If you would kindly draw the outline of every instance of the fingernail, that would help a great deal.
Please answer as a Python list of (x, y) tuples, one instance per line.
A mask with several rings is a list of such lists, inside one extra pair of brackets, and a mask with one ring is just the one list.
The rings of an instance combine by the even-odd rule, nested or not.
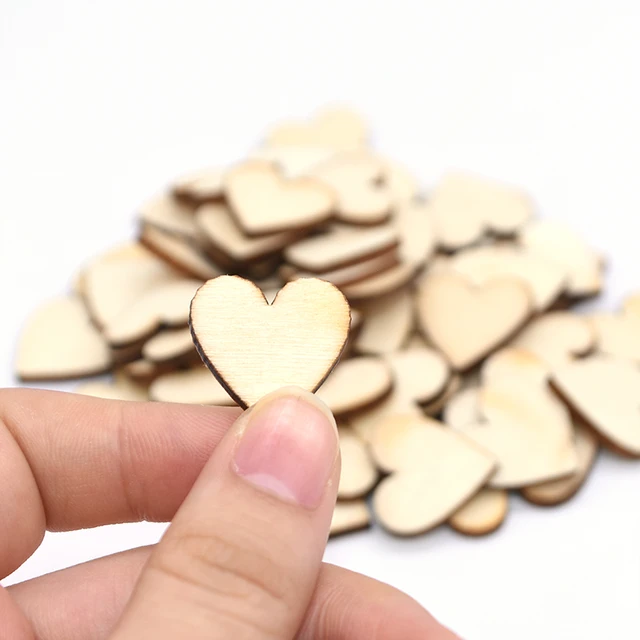
[(336, 462), (338, 447), (338, 438), (335, 419), (324, 403), (314, 395), (296, 387), (286, 387), (264, 397), (245, 414), (246, 421), (233, 455), (232, 465), (236, 473), (257, 488), (309, 509), (315, 509), (320, 503)]

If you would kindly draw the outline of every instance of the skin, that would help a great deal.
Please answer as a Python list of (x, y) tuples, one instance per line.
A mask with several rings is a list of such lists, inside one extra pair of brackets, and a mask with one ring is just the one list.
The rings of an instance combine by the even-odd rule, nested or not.
[(0, 389), (0, 580), (14, 571), (38, 548), (46, 530), (63, 531), (114, 523), (146, 520), (172, 523), (158, 546), (129, 550), (0, 590), (0, 637), (18, 640), (117, 640), (226, 638), (268, 640), (456, 640), (454, 636), (412, 599), (389, 586), (322, 561), (339, 475), (339, 456), (317, 504), (303, 506), (277, 497), (247, 481), (230, 465), (239, 438), (256, 408), (242, 414), (239, 409), (110, 401), (69, 394), (21, 389)]

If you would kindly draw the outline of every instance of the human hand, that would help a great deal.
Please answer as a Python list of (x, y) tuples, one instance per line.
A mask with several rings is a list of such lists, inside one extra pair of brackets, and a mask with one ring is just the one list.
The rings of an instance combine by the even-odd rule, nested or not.
[(0, 590), (0, 638), (10, 640), (113, 640), (233, 638), (237, 640), (455, 640), (455, 635), (441, 626), (413, 600), (389, 586), (322, 562), (339, 476), (339, 456), (334, 419), (316, 398), (298, 389), (275, 392), (241, 415), (239, 409), (111, 401), (53, 392), (9, 388), (0, 392), (0, 579), (14, 571), (38, 548), (46, 529), (59, 531), (144, 520), (172, 522), (159, 544), (110, 556)]

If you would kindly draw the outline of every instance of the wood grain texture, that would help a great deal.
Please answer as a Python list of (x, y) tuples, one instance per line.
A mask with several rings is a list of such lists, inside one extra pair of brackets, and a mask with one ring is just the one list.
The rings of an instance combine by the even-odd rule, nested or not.
[(504, 490), (484, 488), (480, 491), (452, 515), (448, 522), (453, 529), (465, 535), (474, 536), (486, 535), (495, 531), (501, 526), (507, 516), (509, 501), (508, 493)]
[(203, 361), (238, 404), (246, 408), (268, 393), (284, 386), (295, 385), (313, 392), (319, 388), (338, 361), (347, 339), (350, 323), (350, 311), (348, 303), (340, 291), (329, 283), (315, 279), (301, 279), (288, 284), (280, 291), (271, 305), (267, 303), (261, 290), (251, 282), (236, 276), (222, 276), (208, 282), (198, 290), (191, 304), (190, 325), (195, 345)]

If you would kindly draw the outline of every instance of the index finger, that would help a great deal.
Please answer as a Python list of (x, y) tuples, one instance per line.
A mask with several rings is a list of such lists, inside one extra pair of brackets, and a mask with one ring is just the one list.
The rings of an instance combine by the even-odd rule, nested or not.
[(12, 572), (37, 548), (46, 530), (65, 530), (141, 520), (169, 521), (182, 502), (214, 448), (240, 413), (240, 409), (157, 403), (119, 402), (64, 393), (23, 389), (0, 389), (0, 449), (4, 463), (0, 467), (0, 579)]

